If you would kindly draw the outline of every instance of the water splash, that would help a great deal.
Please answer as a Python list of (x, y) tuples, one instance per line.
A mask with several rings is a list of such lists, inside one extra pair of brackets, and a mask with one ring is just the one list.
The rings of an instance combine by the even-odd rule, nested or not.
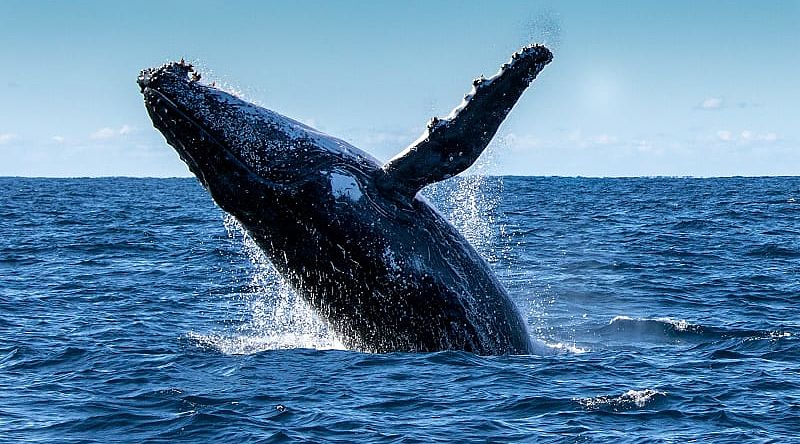
[(505, 235), (504, 225), (498, 223), (496, 212), (503, 193), (503, 178), (499, 176), (489, 176), (489, 172), (496, 163), (490, 149), (486, 151), (477, 163), (469, 169), (467, 174), (434, 184), (423, 190), (423, 194), (432, 201), (448, 220), (487, 261), (493, 263), (498, 261), (504, 251), (499, 249), (500, 241)]
[[(498, 164), (497, 157), (508, 151), (501, 138), (499, 143), (493, 144), (465, 174), (431, 185), (423, 190), (423, 194), (428, 198), (486, 260), (495, 267), (501, 263), (508, 263), (514, 244), (498, 209), (503, 197), (504, 187), (504, 180), (502, 176), (492, 176), (491, 173)], [(548, 309), (555, 303), (555, 298), (548, 287), (541, 292), (531, 292), (526, 300), (517, 302), (521, 311), (525, 313), (529, 331), (534, 339), (535, 354), (550, 355), (562, 353), (578, 354), (590, 351), (577, 345), (569, 338), (553, 339), (554, 326), (545, 323)], [(516, 270), (496, 270), (509, 279), (516, 279), (520, 273)], [(515, 281), (512, 286), (521, 284)]]
[(202, 334), (190, 331), (185, 337), (194, 342), (197, 346), (215, 350), (228, 355), (248, 355), (270, 350), (305, 348), (309, 349), (326, 350), (332, 349), (343, 350), (343, 346), (340, 342), (333, 340), (329, 342), (321, 341), (319, 336), (315, 334), (299, 334), (292, 332), (285, 332), (277, 334)]
[(573, 342), (572, 343), (566, 342), (550, 341), (539, 338), (534, 338), (533, 342), (534, 350), (534, 354), (543, 356), (564, 355), (564, 354), (571, 355), (576, 355), (586, 353), (592, 350), (580, 346)]
[(545, 9), (534, 15), (530, 16), (520, 24), (520, 33), (523, 44), (529, 44), (533, 42), (543, 44), (547, 46), (552, 50), (559, 50), (562, 40), (562, 28), (561, 24), (562, 20), (560, 14), (553, 10)]
[(616, 412), (623, 411), (628, 411), (638, 409), (642, 409), (650, 405), (657, 400), (667, 396), (666, 392), (650, 389), (643, 390), (630, 390), (620, 395), (614, 396), (600, 396), (589, 398), (580, 398), (575, 400), (586, 409), (591, 410), (608, 410)]
[(244, 305), (243, 322), (231, 332), (204, 335), (193, 333), (187, 336), (201, 346), (212, 348), (227, 354), (250, 354), (268, 350), (299, 348), (328, 349), (344, 349), (343, 345), (306, 302), (293, 291), (274, 268), (264, 253), (255, 243), (235, 217), (225, 214), (224, 225), (229, 237), (239, 244), (252, 264), (253, 269), (248, 291), (242, 294)]
[[(224, 226), (229, 236), (242, 250), (252, 264), (252, 272), (247, 291), (241, 295), (244, 308), (241, 323), (231, 327), (232, 331), (219, 334), (191, 334), (187, 337), (200, 346), (214, 349), (227, 354), (250, 354), (268, 350), (295, 348), (334, 349), (345, 349), (342, 343), (304, 300), (285, 282), (247, 232), (233, 216), (225, 215)], [(496, 163), (492, 154), (485, 155), (469, 170), (469, 174), (430, 186), (424, 192), (485, 259), (491, 263), (497, 263), (506, 250), (501, 247), (510, 243), (500, 241), (505, 235), (504, 226), (498, 222), (496, 213), (503, 191), (503, 181), (501, 177), (491, 176), (487, 174)], [(576, 348), (553, 346), (548, 344), (541, 347), (547, 354), (560, 351), (578, 353), (583, 350)]]

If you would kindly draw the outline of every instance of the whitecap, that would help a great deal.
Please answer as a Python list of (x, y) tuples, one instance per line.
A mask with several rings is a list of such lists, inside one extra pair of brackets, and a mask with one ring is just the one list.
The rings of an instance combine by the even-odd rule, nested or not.
[(667, 396), (667, 392), (651, 389), (645, 389), (643, 390), (630, 390), (620, 395), (605, 395), (587, 398), (577, 398), (574, 400), (587, 409), (594, 410), (605, 408), (609, 408), (616, 411), (625, 410), (640, 409), (644, 408), (656, 398)]

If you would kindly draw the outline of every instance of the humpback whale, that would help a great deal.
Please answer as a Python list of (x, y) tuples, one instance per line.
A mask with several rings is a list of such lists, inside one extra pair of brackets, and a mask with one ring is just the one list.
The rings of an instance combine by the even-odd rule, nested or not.
[(431, 119), (420, 138), (385, 164), (346, 142), (202, 82), (200, 73), (183, 60), (140, 71), (137, 81), (148, 113), (154, 124), (222, 210), (236, 218), (290, 286), (309, 303), (349, 349), (372, 352), (462, 350), (482, 355), (531, 353), (532, 345), (525, 321), (484, 259), (418, 192), (427, 185), (454, 176), (470, 166), (490, 142), (504, 119), (535, 77), (552, 60), (552, 53), (542, 45), (529, 45), (516, 52), (494, 77), (474, 79), (472, 89), (448, 117)]

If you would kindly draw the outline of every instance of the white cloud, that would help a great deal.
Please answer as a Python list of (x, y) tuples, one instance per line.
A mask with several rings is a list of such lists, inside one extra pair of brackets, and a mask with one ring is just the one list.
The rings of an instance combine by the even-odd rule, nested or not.
[(56, 135), (51, 137), (51, 140), (57, 143), (61, 143), (65, 142), (65, 138), (64, 137), (59, 135)]
[(776, 133), (772, 132), (759, 133), (749, 130), (741, 130), (738, 134), (728, 130), (721, 130), (716, 132), (717, 140), (728, 143), (738, 143), (742, 144), (756, 142), (773, 142), (777, 141), (779, 137)]
[(582, 139), (582, 134), (581, 130), (577, 130), (570, 132), (567, 136), (568, 141), (577, 143), (581, 141)]
[(638, 151), (644, 153), (650, 152), (654, 153), (659, 154), (663, 153), (663, 150), (655, 145), (654, 145), (652, 141), (644, 139), (640, 139), (632, 141), (632, 146)]
[(755, 108), (761, 106), (759, 103), (747, 101), (741, 101), (735, 102), (718, 97), (708, 97), (701, 101), (696, 107), (697, 109), (714, 111), (715, 110), (738, 108)]
[(98, 130), (91, 134), (90, 138), (94, 140), (99, 140), (110, 139), (116, 135), (116, 131), (109, 127), (105, 127)]
[(709, 97), (702, 101), (700, 105), (699, 105), (701, 109), (708, 110), (714, 110), (719, 109), (723, 107), (723, 99), (716, 97)]
[(18, 135), (11, 133), (4, 133), (0, 134), (0, 145), (6, 144), (14, 140), (18, 139)]
[(114, 129), (110, 127), (101, 128), (94, 132), (90, 135), (90, 139), (95, 140), (105, 140), (113, 138), (117, 136), (124, 136), (129, 134), (134, 131), (134, 128), (129, 125), (125, 124), (118, 129)]
[(648, 141), (644, 140), (622, 140), (617, 136), (605, 133), (593, 135), (584, 135), (581, 130), (575, 130), (565, 134), (562, 138), (553, 139), (543, 138), (527, 133), (508, 133), (500, 138), (501, 143), (513, 152), (531, 152), (556, 146), (563, 147), (571, 147), (585, 149), (590, 149), (594, 148), (603, 149), (612, 149), (630, 147), (635, 147), (641, 150), (648, 150), (652, 148), (652, 144)]
[(617, 138), (615, 136), (611, 136), (607, 134), (600, 134), (589, 139), (589, 143), (600, 145), (606, 145), (617, 142)]
[(726, 130), (721, 130), (716, 133), (718, 138), (723, 141), (729, 141), (733, 140), (733, 136), (731, 132)]
[(604, 133), (590, 136), (583, 134), (581, 130), (571, 131), (567, 136), (567, 141), (575, 145), (583, 148), (601, 145), (602, 146), (617, 144), (619, 140), (618, 137)]

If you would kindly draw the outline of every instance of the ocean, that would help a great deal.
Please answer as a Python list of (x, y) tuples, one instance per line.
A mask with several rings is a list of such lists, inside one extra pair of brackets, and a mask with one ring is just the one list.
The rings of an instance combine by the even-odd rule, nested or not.
[(462, 352), (370, 354), (346, 350), (299, 298), (286, 287), (235, 220), (221, 212), (195, 179), (58, 179), (0, 178), (0, 442), (104, 443), (255, 442), (425, 443), (438, 442), (759, 442), (800, 443), (800, 177), (752, 178), (561, 178), (469, 176), (436, 185), (424, 192), (486, 258), (527, 320), (537, 351), (531, 356), (479, 356)]

